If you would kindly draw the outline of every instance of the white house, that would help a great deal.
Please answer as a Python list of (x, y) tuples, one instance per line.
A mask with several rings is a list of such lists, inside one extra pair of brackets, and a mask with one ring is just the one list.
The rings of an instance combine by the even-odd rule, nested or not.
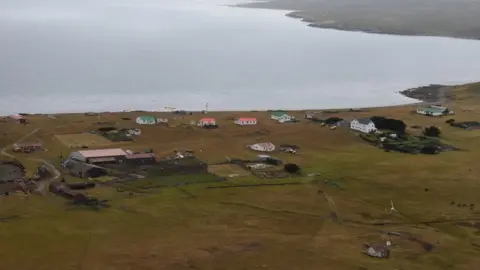
[(288, 122), (294, 120), (295, 118), (295, 117), (288, 115), (287, 112), (283, 111), (273, 111), (271, 115), (271, 119), (278, 121), (280, 123)]
[(234, 121), (235, 124), (240, 125), (256, 125), (257, 123), (257, 119), (255, 118), (247, 118), (243, 117), (245, 118), (239, 118)]
[(450, 114), (450, 115), (454, 114), (454, 111), (452, 111), (445, 107), (433, 105), (430, 105), (432, 106), (417, 109), (416, 113), (417, 112), (419, 114), (431, 116), (441, 116)]
[(202, 120), (201, 118), (197, 124), (199, 126), (216, 125), (216, 120), (213, 118), (202, 118)]
[(374, 123), (372, 122), (370, 118), (363, 118), (361, 119), (356, 119), (350, 122), (350, 128), (353, 130), (359, 131), (364, 133), (368, 133), (373, 132), (377, 130)]

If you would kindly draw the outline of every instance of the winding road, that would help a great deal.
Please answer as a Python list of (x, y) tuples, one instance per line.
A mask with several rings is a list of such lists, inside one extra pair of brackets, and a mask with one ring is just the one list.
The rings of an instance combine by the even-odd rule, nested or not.
[[(61, 174), (55, 166), (46, 160), (45, 159), (37, 158), (28, 158), (31, 160), (42, 162), (53, 175), (53, 177), (48, 179), (42, 180), (37, 182), (37, 187), (36, 191), (42, 194), (45, 194), (47, 188), (49, 183), (52, 181), (57, 180), (61, 175)], [(31, 136), (32, 136), (40, 130), (40, 128), (36, 128), (12, 144), (4, 147), (0, 150), (0, 154), (6, 156), (10, 158), (16, 159), (17, 158), (13, 155), (7, 152), (7, 150), (13, 146), (13, 145), (22, 141)]]

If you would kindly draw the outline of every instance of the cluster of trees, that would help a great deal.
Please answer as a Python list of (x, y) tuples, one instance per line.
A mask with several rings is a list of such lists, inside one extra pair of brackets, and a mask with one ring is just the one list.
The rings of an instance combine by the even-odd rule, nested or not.
[(377, 129), (382, 129), (391, 130), (401, 135), (401, 134), (405, 134), (406, 127), (407, 127), (405, 123), (401, 120), (393, 119), (388, 118), (379, 116), (373, 116), (371, 119)]
[(440, 129), (434, 126), (429, 126), (431, 127), (426, 127), (424, 131), (423, 132), (424, 135), (430, 137), (439, 137), (441, 133)]

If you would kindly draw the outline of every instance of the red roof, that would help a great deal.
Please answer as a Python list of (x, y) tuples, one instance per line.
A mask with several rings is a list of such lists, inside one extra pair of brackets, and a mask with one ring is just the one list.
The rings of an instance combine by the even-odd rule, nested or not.
[(24, 119), (24, 117), (18, 114), (14, 114), (16, 115), (9, 115), (8, 117), (16, 120), (23, 119)]
[(214, 122), (215, 120), (215, 118), (203, 118), (199, 121), (208, 122)]
[(258, 119), (254, 118), (242, 117), (243, 118), (239, 118), (236, 120), (241, 121), (255, 121)]

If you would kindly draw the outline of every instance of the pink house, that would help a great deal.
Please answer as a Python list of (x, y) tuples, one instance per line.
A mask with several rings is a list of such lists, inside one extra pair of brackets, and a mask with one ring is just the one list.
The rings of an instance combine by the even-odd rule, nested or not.
[(235, 120), (235, 124), (240, 125), (255, 125), (257, 124), (257, 120), (256, 118), (252, 118), (242, 117), (244, 118), (239, 118)]
[(25, 123), (27, 122), (26, 118), (25, 118), (22, 116), (18, 114), (13, 114), (15, 115), (9, 115), (8, 118), (9, 119), (12, 121), (16, 122), (17, 123)]

